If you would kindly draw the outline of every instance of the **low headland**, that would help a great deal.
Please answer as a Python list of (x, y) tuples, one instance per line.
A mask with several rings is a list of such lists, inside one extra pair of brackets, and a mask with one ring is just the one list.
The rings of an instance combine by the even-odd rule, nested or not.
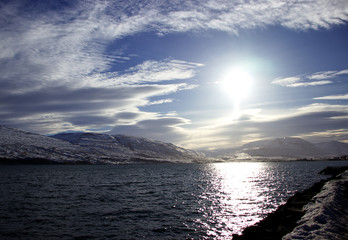
[[(316, 183), (309, 188), (301, 192), (298, 192), (288, 200), (285, 204), (278, 207), (276, 211), (269, 214), (262, 220), (254, 225), (248, 227), (243, 231), (241, 235), (234, 235), (233, 240), (252, 240), (257, 239), (261, 240), (292, 239), (334, 239), (348, 239), (348, 229), (344, 227), (348, 220), (347, 212), (345, 212), (344, 204), (348, 203), (348, 166), (343, 167), (328, 167), (322, 170), (319, 174), (331, 175), (331, 177)], [(323, 215), (322, 211), (326, 211)]]

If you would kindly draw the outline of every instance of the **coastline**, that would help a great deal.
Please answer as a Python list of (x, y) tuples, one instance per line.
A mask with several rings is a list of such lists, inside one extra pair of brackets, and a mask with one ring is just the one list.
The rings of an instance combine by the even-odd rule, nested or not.
[[(241, 235), (233, 235), (233, 240), (254, 240), (252, 239), (267, 240), (284, 239), (288, 240), (293, 239), (299, 239), (299, 235), (303, 239), (305, 239), (305, 235), (310, 235), (312, 231), (317, 230), (321, 226), (316, 225), (311, 229), (306, 222), (314, 220), (313, 214), (309, 213), (311, 205), (319, 204), (320, 209), (322, 202), (315, 203), (317, 195), (329, 194), (334, 195), (332, 192), (332, 187), (326, 185), (335, 184), (339, 181), (342, 186), (338, 189), (338, 194), (343, 195), (343, 203), (345, 198), (348, 198), (348, 181), (346, 176), (343, 180), (340, 174), (348, 170), (348, 166), (344, 167), (328, 167), (321, 171), (320, 174), (331, 175), (328, 179), (320, 181), (314, 184), (309, 188), (290, 197), (286, 203), (278, 207), (276, 211), (268, 214), (266, 218), (255, 224), (246, 228)], [(348, 233), (341, 233), (338, 231), (335, 239), (344, 239), (343, 234), (348, 234)], [(317, 220), (323, 225), (327, 223), (327, 219), (323, 220), (317, 216)], [(343, 214), (342, 218), (348, 219), (344, 212), (339, 212), (338, 215)], [(337, 216), (335, 216), (335, 221), (338, 221)], [(336, 224), (331, 221), (330, 224)]]

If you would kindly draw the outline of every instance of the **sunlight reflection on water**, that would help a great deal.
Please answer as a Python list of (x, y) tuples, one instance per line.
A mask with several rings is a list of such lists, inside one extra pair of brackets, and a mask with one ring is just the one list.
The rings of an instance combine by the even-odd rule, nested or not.
[(52, 165), (4, 166), (0, 167), (0, 229), (0, 239), (121, 239), (202, 239), (231, 239), (233, 234), (238, 234), (247, 226), (254, 224), (287, 200), (296, 191), (302, 191), (324, 177), (315, 174), (327, 166), (348, 165), (344, 162), (306, 162), (226, 163), (202, 164), (149, 164), (106, 166), (76, 165)]
[(203, 217), (196, 220), (196, 224), (203, 225), (206, 229), (208, 236), (218, 239), (231, 238), (233, 233), (240, 233), (244, 228), (257, 222), (271, 210), (267, 205), (272, 204), (272, 199), (270, 195), (265, 195), (264, 192), (269, 192), (268, 185), (263, 183), (262, 179), (268, 178), (265, 163), (257, 163), (253, 164), (247, 163), (227, 163), (225, 164), (215, 164), (209, 165), (206, 170), (206, 177), (207, 183), (204, 190), (199, 198), (200, 211)]

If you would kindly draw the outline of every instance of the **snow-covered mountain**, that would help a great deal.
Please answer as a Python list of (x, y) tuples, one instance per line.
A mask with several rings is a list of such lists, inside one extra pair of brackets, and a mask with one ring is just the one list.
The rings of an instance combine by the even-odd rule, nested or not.
[(78, 146), (75, 146), (67, 142), (52, 138), (24, 131), (17, 129), (4, 126), (0, 126), (0, 158), (9, 159), (48, 159), (54, 161), (70, 161), (74, 162), (79, 161), (79, 154), (82, 154), (81, 148), (80, 150)]
[(316, 147), (322, 152), (326, 155), (339, 156), (348, 155), (348, 144), (346, 143), (335, 141), (330, 141), (328, 142), (324, 142), (315, 144)]
[(262, 147), (266, 144), (272, 141), (273, 140), (259, 140), (257, 141), (250, 142), (248, 143), (243, 145), (242, 148), (245, 149), (254, 149)]
[[(195, 151), (182, 148), (169, 143), (165, 143), (144, 138), (121, 135), (113, 135), (97, 133), (62, 133), (50, 137), (32, 133), (9, 127), (0, 125), (0, 160), (9, 162), (14, 159), (24, 161), (30, 161), (38, 159), (64, 163), (75, 163), (110, 164), (144, 162), (172, 162), (176, 163), (189, 162), (203, 162), (212, 161), (212, 159), (208, 160), (204, 155)], [(348, 144), (336, 141), (314, 144), (299, 138), (291, 138), (288, 137), (271, 140), (265, 140), (248, 143), (238, 149), (219, 149), (206, 155), (217, 157), (215, 161), (236, 160), (267, 160), (298, 159), (320, 159), (348, 155)]]
[(71, 163), (85, 162), (95, 164), (109, 164), (122, 163), (145, 162), (198, 162), (205, 161), (204, 156), (194, 151), (185, 149), (174, 145), (173, 144), (150, 140), (145, 138), (132, 137), (121, 135), (113, 135), (94, 133), (64, 133), (55, 135), (50, 137), (32, 133), (5, 126), (0, 126), (0, 158), (5, 159), (20, 159), (24, 160), (43, 159), (56, 162)]
[(323, 159), (332, 157), (336, 157), (348, 154), (348, 144), (336, 141), (313, 144), (300, 138), (284, 137), (286, 138), (279, 138), (272, 140), (263, 140), (249, 143), (244, 145), (239, 149), (232, 154), (226, 156), (225, 154), (224, 158), (228, 159), (245, 160), (269, 159), (280, 160), (284, 159), (288, 160), (293, 159)]
[(52, 136), (54, 138), (69, 142), (80, 146), (89, 149), (89, 151), (100, 154), (107, 158), (118, 158), (114, 155), (118, 155), (122, 154), (122, 158), (128, 158), (128, 160), (149, 161), (184, 161), (182, 162), (203, 160), (204, 156), (195, 151), (182, 148), (170, 143), (166, 143), (159, 141), (151, 140), (146, 138), (126, 136), (124, 135), (113, 135), (94, 133), (63, 133)]
[(258, 147), (250, 147), (243, 150), (243, 152), (253, 156), (270, 157), (279, 157), (277, 156), (283, 157), (296, 158), (319, 157), (321, 153), (318, 148), (317, 148), (312, 144), (302, 139), (298, 138), (291, 138), (287, 137), (285, 138), (281, 138), (275, 139), (271, 141), (264, 142)]

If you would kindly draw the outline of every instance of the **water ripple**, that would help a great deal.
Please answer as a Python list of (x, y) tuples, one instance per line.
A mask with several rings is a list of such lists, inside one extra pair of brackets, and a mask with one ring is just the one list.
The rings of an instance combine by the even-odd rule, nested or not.
[(213, 239), (222, 239), (231, 238), (232, 234), (239, 233), (246, 227), (258, 221), (282, 203), (297, 190), (302, 190), (321, 178), (315, 173), (328, 165), (347, 163), (321, 162), (298, 162), (296, 163), (244, 163), (139, 165), (123, 166), (0, 166), (0, 239)]

